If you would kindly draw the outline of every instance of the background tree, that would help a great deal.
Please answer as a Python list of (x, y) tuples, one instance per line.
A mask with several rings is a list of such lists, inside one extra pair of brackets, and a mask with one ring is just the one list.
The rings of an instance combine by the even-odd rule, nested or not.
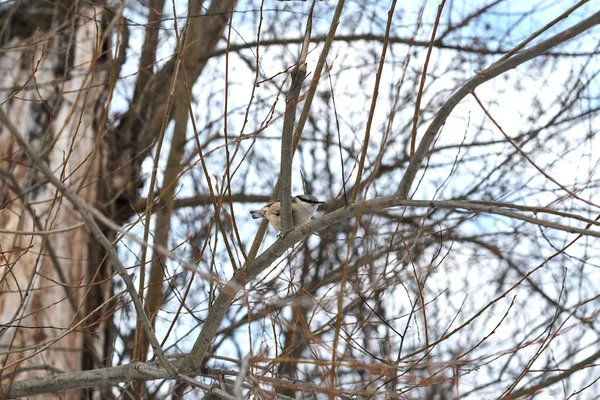
[[(597, 395), (598, 311), (597, 184), (596, 124), (598, 108), (597, 5), (596, 1), (519, 3), (510, 0), (400, 4), (394, 2), (166, 2), (22, 1), (1, 4), (3, 90), (0, 139), (0, 242), (3, 266), (0, 298), (3, 394), (13, 396), (56, 393), (75, 398), (85, 389), (101, 390), (100, 397), (216, 396), (222, 398), (348, 398), (514, 398), (539, 394), (563, 397)], [(280, 238), (263, 222), (259, 229), (246, 212), (282, 194), (284, 200), (304, 190), (328, 202), (317, 220)]]

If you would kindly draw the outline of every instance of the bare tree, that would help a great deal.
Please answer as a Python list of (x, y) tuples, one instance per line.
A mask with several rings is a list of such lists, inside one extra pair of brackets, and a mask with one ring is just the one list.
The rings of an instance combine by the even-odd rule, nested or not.
[[(55, 2), (19, 0), (0, 5), (3, 79), (0, 113), (0, 207), (2, 395), (6, 396), (225, 398), (448, 398), (590, 397), (598, 394), (597, 264), (599, 256), (597, 152), (598, 90), (597, 10), (592, 2), (445, 1), (415, 5), (392, 2), (278, 2), (236, 1)], [(291, 195), (306, 192), (326, 201), (313, 222), (291, 231)], [(249, 219), (248, 210), (281, 198), (282, 233)]]

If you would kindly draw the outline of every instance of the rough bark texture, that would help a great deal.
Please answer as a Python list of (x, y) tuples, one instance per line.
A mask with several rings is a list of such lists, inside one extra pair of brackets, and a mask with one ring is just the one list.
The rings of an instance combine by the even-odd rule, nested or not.
[[(83, 361), (84, 335), (93, 335), (86, 340), (86, 354), (99, 362), (104, 358), (104, 333), (101, 325), (94, 324), (94, 317), (79, 324), (83, 316), (103, 302), (107, 285), (100, 291), (88, 283), (106, 277), (106, 271), (98, 271), (101, 253), (94, 251), (89, 231), (81, 223), (81, 217), (35, 169), (4, 127), (0, 125), (0, 195), (3, 199), (0, 208), (0, 336), (3, 381), (20, 380), (61, 371), (76, 371), (93, 363)], [(109, 55), (103, 52), (101, 18), (99, 11), (80, 4), (73, 25), (44, 36), (41, 32), (28, 39), (14, 38), (0, 56), (0, 65), (3, 109), (39, 154), (43, 154), (47, 163), (57, 176), (91, 203), (96, 203), (102, 166), (102, 151), (96, 145), (106, 92), (105, 85)], [(31, 232), (50, 231), (50, 234), (16, 234), (10, 231)], [(68, 392), (66, 398), (79, 398), (79, 392)], [(51, 232), (73, 227), (65, 232)], [(12, 375), (15, 369), (24, 371)]]

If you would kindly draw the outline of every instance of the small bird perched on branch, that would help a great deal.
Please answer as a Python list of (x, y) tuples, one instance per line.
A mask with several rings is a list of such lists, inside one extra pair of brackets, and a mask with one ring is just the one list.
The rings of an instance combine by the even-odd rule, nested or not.
[[(303, 194), (305, 195), (299, 195), (292, 198), (292, 229), (296, 229), (304, 225), (309, 222), (312, 216), (317, 209), (319, 205), (324, 204), (324, 202), (319, 201), (315, 196)], [(266, 218), (272, 226), (278, 230), (281, 230), (281, 222), (280, 211), (281, 205), (279, 200), (266, 205), (259, 210), (254, 210), (250, 211), (253, 219)]]

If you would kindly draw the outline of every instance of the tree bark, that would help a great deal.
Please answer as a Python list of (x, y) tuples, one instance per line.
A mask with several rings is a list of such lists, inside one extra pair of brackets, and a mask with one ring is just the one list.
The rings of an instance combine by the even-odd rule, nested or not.
[[(110, 281), (106, 263), (100, 262), (104, 257), (75, 210), (35, 168), (16, 143), (5, 126), (0, 126), (0, 191), (4, 199), (0, 211), (0, 324), (0, 344), (2, 351), (2, 375), (8, 378), (4, 382), (48, 375), (57, 371), (76, 371), (104, 364), (106, 342), (105, 322), (110, 319), (102, 305), (110, 289)], [(40, 33), (29, 39), (13, 38), (0, 60), (0, 67), (3, 71), (3, 110), (37, 152), (44, 155), (47, 164), (63, 182), (91, 204), (97, 203), (102, 173), (103, 155), (97, 141), (107, 90), (103, 83), (107, 80), (110, 57), (102, 39), (103, 20), (99, 10), (80, 3), (70, 28), (58, 29), (44, 36)], [(67, 398), (80, 398), (79, 390), (60, 394)], [(89, 285), (104, 280), (103, 285)]]

